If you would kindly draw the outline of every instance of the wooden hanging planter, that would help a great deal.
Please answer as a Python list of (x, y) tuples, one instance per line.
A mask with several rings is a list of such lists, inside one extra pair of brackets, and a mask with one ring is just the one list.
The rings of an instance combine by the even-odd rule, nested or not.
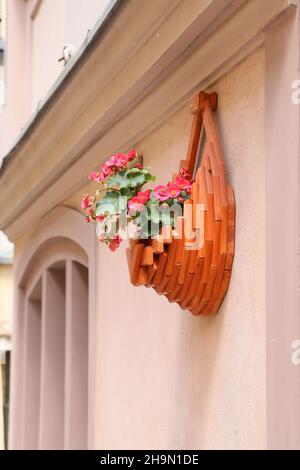
[[(227, 183), (223, 153), (214, 113), (217, 107), (217, 94), (201, 92), (192, 98), (191, 111), (193, 118), (191, 133), (186, 160), (181, 160), (179, 168), (184, 168), (194, 175), (194, 182), (192, 186), (191, 198), (185, 202), (183, 216), (177, 219), (176, 232), (165, 226), (155, 239), (147, 240), (130, 240), (127, 256), (131, 281), (133, 285), (151, 287), (159, 294), (165, 295), (170, 302), (177, 302), (182, 309), (187, 309), (194, 315), (209, 315), (217, 312), (227, 291), (230, 279), (234, 254), (235, 220), (235, 204), (233, 188)], [(199, 248), (193, 248), (196, 235), (204, 241)], [(199, 226), (201, 220), (205, 221), (200, 229)], [(184, 237), (177, 236), (184, 230)]]

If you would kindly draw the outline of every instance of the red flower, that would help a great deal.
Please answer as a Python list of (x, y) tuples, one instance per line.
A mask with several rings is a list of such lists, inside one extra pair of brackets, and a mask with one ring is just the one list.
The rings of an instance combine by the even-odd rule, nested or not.
[(102, 215), (97, 215), (96, 218), (97, 221), (102, 222), (105, 220), (106, 216), (105, 214), (100, 214)]
[(118, 235), (115, 235), (113, 239), (111, 239), (108, 245), (109, 249), (114, 252), (119, 247), (121, 242), (122, 242), (122, 238), (117, 234)]
[(179, 176), (177, 176), (175, 180), (175, 185), (181, 190), (185, 190), (191, 187), (192, 184), (190, 180), (184, 178)]
[(192, 177), (192, 176), (185, 168), (181, 168), (180, 171), (180, 176), (187, 179), (191, 179)]
[(129, 161), (134, 160), (132, 159), (137, 158), (138, 154), (136, 150), (135, 149), (131, 149), (127, 154), (127, 156), (129, 159)]
[(93, 204), (94, 198), (92, 197), (88, 194), (84, 194), (82, 198), (80, 206), (81, 206), (81, 209), (85, 210), (91, 206)]
[(142, 204), (146, 204), (150, 199), (151, 194), (151, 190), (145, 190), (147, 191), (142, 191), (138, 192), (137, 196), (138, 202), (140, 202)]
[(141, 170), (143, 169), (143, 165), (140, 163), (138, 161), (135, 165), (135, 169), (136, 168), (140, 170)]
[(129, 211), (136, 212), (141, 212), (144, 208), (145, 207), (143, 202), (140, 201), (138, 196), (134, 196), (136, 197), (132, 197), (128, 202), (128, 207)]

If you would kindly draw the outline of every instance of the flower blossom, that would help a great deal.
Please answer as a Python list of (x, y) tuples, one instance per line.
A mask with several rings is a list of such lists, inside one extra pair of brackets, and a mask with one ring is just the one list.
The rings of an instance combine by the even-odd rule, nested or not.
[(85, 210), (90, 207), (93, 204), (94, 200), (95, 199), (88, 194), (84, 194), (82, 198), (80, 206), (81, 206), (81, 209)]
[(96, 182), (101, 182), (102, 180), (101, 173), (96, 171), (94, 171), (89, 174), (89, 179)]
[(140, 201), (138, 196), (134, 196), (136, 197), (132, 197), (128, 202), (128, 208), (130, 212), (141, 212), (144, 208), (145, 207), (144, 203)]
[(181, 191), (176, 184), (170, 183), (169, 184), (168, 182), (167, 187), (169, 198), (175, 198), (179, 196)]
[(111, 239), (108, 245), (109, 249), (114, 252), (119, 247), (121, 242), (122, 242), (122, 239), (118, 234), (114, 236), (113, 239)]
[(190, 180), (192, 177), (192, 176), (189, 171), (184, 168), (180, 168), (180, 172), (179, 172), (181, 177), (185, 178)]
[(151, 194), (151, 190), (145, 190), (147, 191), (142, 191), (138, 192), (137, 197), (139, 202), (143, 204), (145, 204), (150, 200)]
[(154, 187), (154, 195), (155, 199), (162, 202), (167, 200), (170, 196), (169, 195), (169, 191), (166, 185), (158, 185)]
[(190, 188), (192, 184), (190, 180), (187, 179), (180, 176), (177, 176), (175, 180), (175, 185), (176, 185), (178, 189), (183, 190)]

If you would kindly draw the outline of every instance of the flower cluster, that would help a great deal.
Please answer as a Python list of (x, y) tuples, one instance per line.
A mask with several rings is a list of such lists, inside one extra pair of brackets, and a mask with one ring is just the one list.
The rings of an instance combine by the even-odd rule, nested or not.
[(100, 185), (96, 192), (95, 196), (84, 194), (81, 201), (81, 208), (85, 213), (87, 222), (97, 222), (97, 233), (99, 241), (105, 243), (111, 251), (115, 251), (120, 245), (122, 238), (119, 232), (124, 230), (132, 221), (139, 230), (140, 239), (150, 237), (149, 224), (156, 224), (157, 230), (161, 229), (162, 225), (166, 224), (174, 226), (174, 217), (168, 216), (162, 220), (158, 214), (157, 208), (161, 204), (168, 208), (176, 204), (183, 206), (184, 201), (190, 198), (192, 181), (191, 176), (185, 169), (181, 169), (179, 174), (175, 178), (173, 182), (169, 182), (165, 185), (158, 184), (152, 189), (143, 189), (146, 184), (155, 181), (155, 177), (139, 162), (136, 150), (131, 150), (127, 154), (119, 153), (113, 155), (100, 167), (100, 171), (92, 171), (88, 178)]
[[(109, 177), (116, 173), (117, 171), (128, 168), (128, 163), (137, 158), (137, 154), (135, 150), (132, 150), (126, 154), (119, 153), (112, 155), (108, 161), (101, 165), (101, 172), (94, 171), (89, 174), (89, 179), (96, 182), (103, 182)], [(139, 168), (139, 163), (137, 163), (137, 168)]]
[(192, 180), (191, 182), (191, 177), (185, 169), (181, 169), (179, 175), (175, 179), (174, 183), (170, 182), (166, 185), (157, 185), (154, 189), (154, 195), (155, 199), (161, 202), (167, 201), (167, 200), (171, 199), (173, 200), (177, 198), (178, 202), (182, 203), (186, 198), (187, 194), (190, 194), (191, 190)]

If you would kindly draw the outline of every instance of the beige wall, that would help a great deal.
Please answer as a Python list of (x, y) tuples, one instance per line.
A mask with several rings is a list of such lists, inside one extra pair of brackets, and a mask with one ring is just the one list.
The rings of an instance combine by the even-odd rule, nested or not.
[[(124, 248), (113, 254), (101, 245), (97, 249), (96, 269), (91, 274), (96, 284), (96, 309), (94, 367), (92, 372), (95, 380), (93, 422), (96, 448), (175, 448), (224, 449), (264, 449), (267, 445), (266, 413), (265, 288), (265, 146), (264, 123), (265, 50), (261, 47), (210, 88), (220, 95), (218, 118), (222, 135), (229, 178), (235, 190), (237, 213), (236, 253), (229, 291), (220, 312), (214, 318), (196, 318), (146, 288), (135, 288), (130, 285)], [(185, 155), (192, 119), (187, 105), (135, 146), (161, 182), (166, 181), (177, 168), (179, 159)], [(35, 232), (34, 226), (29, 233), (16, 242), (16, 259), (23, 253)], [(89, 185), (65, 201), (64, 205), (78, 208), (81, 192), (91, 189)]]
[[(229, 178), (235, 190), (237, 213), (236, 252), (231, 283), (226, 299), (218, 315), (212, 318), (194, 318), (151, 290), (130, 287), (124, 250), (111, 254), (103, 245), (98, 249), (97, 306), (98, 322), (97, 339), (97, 382), (95, 419), (97, 448), (137, 448), (262, 449), (266, 447), (266, 432), (265, 269), (265, 164), (264, 97), (265, 64), (264, 51), (262, 47), (210, 88), (220, 95), (218, 117), (222, 134)], [(166, 181), (177, 168), (179, 159), (185, 155), (191, 122), (188, 106), (177, 113), (162, 126), (136, 145), (161, 182)], [(66, 202), (72, 205), (79, 204), (79, 194)]]

